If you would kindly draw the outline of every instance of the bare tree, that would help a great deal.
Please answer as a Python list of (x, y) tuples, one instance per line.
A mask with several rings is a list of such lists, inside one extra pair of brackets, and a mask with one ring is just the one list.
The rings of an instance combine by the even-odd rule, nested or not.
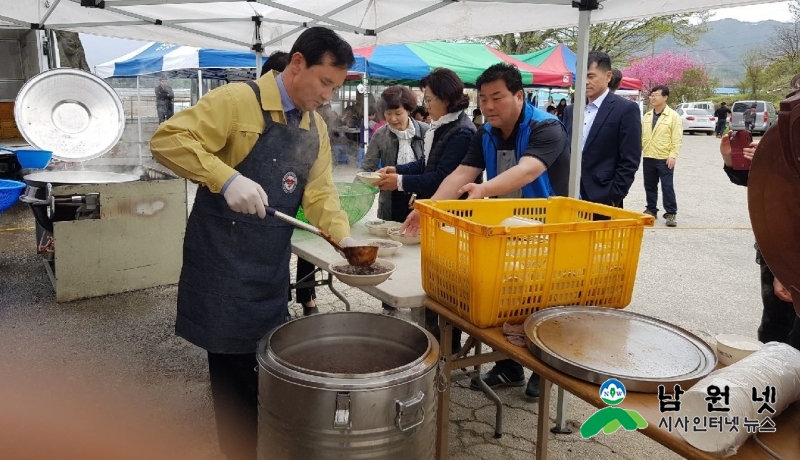
[[(658, 39), (671, 35), (682, 46), (692, 46), (707, 29), (706, 23), (709, 13), (689, 13), (667, 16), (598, 24), (592, 25), (590, 32), (590, 49), (608, 52), (614, 62), (624, 61), (631, 56), (651, 48)], [(578, 38), (578, 29), (571, 28), (526, 32), (485, 37), (482, 41), (508, 54), (521, 54), (563, 42), (572, 49), (576, 51)]]
[(84, 49), (78, 33), (65, 31), (57, 31), (56, 34), (58, 42), (59, 56), (61, 67), (76, 68), (86, 71), (90, 71), (85, 55)]
[(800, 69), (800, 0), (795, 0), (789, 5), (792, 16), (792, 21), (787, 23), (783, 23), (776, 27), (774, 34), (770, 40), (770, 48), (773, 53), (772, 57), (776, 60), (784, 59), (789, 65), (789, 72), (794, 73)]
[(741, 62), (744, 69), (744, 77), (737, 86), (746, 93), (750, 95), (754, 99), (758, 98), (758, 94), (766, 82), (766, 71), (769, 64), (768, 60), (763, 54), (762, 50), (754, 48), (747, 51), (743, 56)]

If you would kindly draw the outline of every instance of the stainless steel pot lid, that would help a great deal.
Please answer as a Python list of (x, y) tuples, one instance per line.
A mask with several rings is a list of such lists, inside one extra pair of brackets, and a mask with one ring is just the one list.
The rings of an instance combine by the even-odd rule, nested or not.
[(45, 171), (26, 175), (22, 178), (28, 185), (42, 187), (49, 183), (55, 185), (99, 184), (110, 183), (120, 183), (138, 181), (140, 178), (136, 175), (94, 171)]
[(53, 157), (59, 160), (71, 162), (85, 161), (100, 157), (113, 148), (122, 136), (125, 123), (124, 113), (121, 101), (112, 88), (99, 78), (89, 73), (76, 69), (55, 69), (40, 73), (26, 82), (18, 93), (15, 103), (15, 116), (17, 127), (27, 142), (36, 149), (53, 151)]
[(674, 325), (650, 317), (616, 309), (596, 307), (559, 307), (542, 310), (530, 316), (525, 322), (524, 327), (530, 350), (542, 361), (576, 378), (597, 384), (601, 384), (612, 377), (620, 380), (628, 390), (640, 392), (657, 392), (658, 385), (692, 384), (712, 371), (716, 367), (717, 361), (714, 350), (701, 339)]

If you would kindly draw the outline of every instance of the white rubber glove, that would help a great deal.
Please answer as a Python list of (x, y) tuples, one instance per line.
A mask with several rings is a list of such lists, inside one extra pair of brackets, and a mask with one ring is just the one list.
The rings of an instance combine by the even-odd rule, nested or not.
[(248, 214), (256, 214), (261, 218), (266, 218), (266, 213), (265, 206), (269, 205), (267, 195), (261, 186), (257, 183), (241, 175), (239, 175), (232, 180), (225, 191), (223, 195), (228, 205), (233, 211)]
[[(348, 237), (344, 237), (341, 241), (340, 239), (339, 245), (344, 248), (349, 247), (362, 246), (360, 245), (364, 245), (353, 238), (349, 236)], [(346, 257), (342, 252), (338, 251), (337, 251), (342, 257)]]
[(340, 246), (345, 247), (350, 247), (360, 246), (364, 245), (353, 238), (349, 236), (345, 237), (339, 242)]

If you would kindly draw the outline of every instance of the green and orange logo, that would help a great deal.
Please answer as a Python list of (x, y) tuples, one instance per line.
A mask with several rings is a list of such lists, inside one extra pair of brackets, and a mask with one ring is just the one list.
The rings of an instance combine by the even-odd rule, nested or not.
[(585, 439), (591, 438), (601, 432), (607, 434), (611, 434), (615, 432), (621, 427), (629, 431), (633, 431), (646, 428), (648, 424), (638, 412), (617, 407), (624, 399), (626, 395), (626, 391), (624, 386), (619, 380), (613, 379), (609, 379), (603, 383), (600, 388), (600, 396), (603, 402), (610, 406), (598, 411), (588, 418), (582, 425), (580, 429), (581, 436)]

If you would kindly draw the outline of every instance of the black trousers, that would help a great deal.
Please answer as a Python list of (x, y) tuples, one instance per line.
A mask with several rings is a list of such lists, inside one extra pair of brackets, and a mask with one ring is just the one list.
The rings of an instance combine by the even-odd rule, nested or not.
[(715, 131), (716, 135), (721, 136), (724, 132), (727, 125), (727, 120), (725, 119), (719, 119), (716, 124)]
[(256, 460), (257, 451), (258, 377), (256, 354), (218, 354), (208, 352), (209, 373), (214, 411), (220, 449), (228, 460)]
[[(313, 272), (316, 268), (313, 264), (298, 256), (296, 271), (296, 282), (298, 282)], [(304, 304), (312, 300), (316, 299), (315, 287), (304, 287), (302, 288), (295, 288), (295, 294), (296, 302), (300, 304)], [(288, 297), (290, 302), (292, 297), (291, 292), (291, 288), (290, 286)], [(313, 281), (313, 278), (310, 278), (306, 281)]]
[(757, 255), (757, 261), (760, 265), (762, 300), (763, 308), (761, 322), (758, 329), (758, 340), (765, 343), (775, 341), (788, 344), (800, 350), (800, 318), (796, 313), (792, 303), (784, 301), (775, 296), (773, 284), (775, 277), (761, 256), (760, 251)]
[(673, 177), (674, 169), (669, 169), (665, 160), (650, 158), (643, 158), (643, 176), (647, 205), (646, 209), (658, 215), (658, 188), (659, 182), (661, 183), (662, 199), (666, 214), (677, 214), (677, 204), (673, 184)]

